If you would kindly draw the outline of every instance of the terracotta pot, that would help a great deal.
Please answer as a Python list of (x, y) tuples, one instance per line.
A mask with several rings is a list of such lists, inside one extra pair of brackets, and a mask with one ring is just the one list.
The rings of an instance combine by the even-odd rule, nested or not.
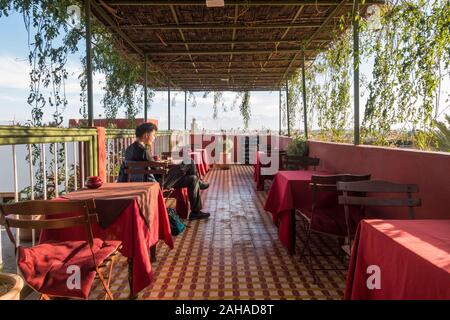
[(86, 179), (85, 186), (90, 189), (96, 189), (102, 186), (103, 182), (98, 176), (91, 176)]
[(20, 295), (22, 288), (23, 290), (24, 283), (21, 277), (17, 275), (13, 274), (4, 273), (0, 273), (0, 285), (5, 285), (5, 284), (10, 287), (11, 287), (7, 292), (1, 295), (0, 296), (0, 300), (20, 300)]

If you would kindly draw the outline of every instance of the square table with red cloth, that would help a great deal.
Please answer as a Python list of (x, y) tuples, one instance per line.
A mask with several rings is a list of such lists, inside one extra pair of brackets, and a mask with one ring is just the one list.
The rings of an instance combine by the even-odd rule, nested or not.
[[(393, 300), (414, 299), (424, 299), (428, 300), (441, 299), (450, 299), (450, 220), (363, 220), (359, 225), (355, 239), (350, 262), (344, 298), (348, 300), (385, 299)], [(379, 272), (380, 288), (373, 287), (373, 279), (368, 279), (373, 273), (368, 266), (379, 266)], [(367, 288), (369, 283), (372, 289)]]
[[(309, 186), (312, 175), (329, 175), (329, 172), (321, 171), (312, 171), (297, 170), (293, 171), (280, 171), (276, 174), (269, 192), (264, 209), (272, 214), (274, 224), (278, 226), (279, 239), (292, 255), (295, 251), (295, 209), (302, 209), (311, 210), (312, 202), (312, 194)], [(317, 198), (317, 202), (325, 203), (327, 201), (330, 206), (337, 203), (337, 198), (334, 194), (326, 193), (320, 193)]]
[(195, 165), (200, 178), (202, 179), (206, 174), (207, 172), (206, 167), (203, 161), (202, 153), (200, 152), (190, 152), (189, 154), (194, 162)]
[[(118, 240), (122, 242), (121, 254), (132, 259), (132, 274), (133, 278), (131, 295), (135, 295), (150, 284), (152, 280), (152, 270), (150, 260), (150, 247), (156, 244), (159, 240), (163, 240), (169, 247), (173, 249), (173, 243), (168, 216), (163, 196), (158, 183), (138, 183), (108, 183), (97, 189), (82, 189), (62, 196), (63, 199), (80, 200), (95, 199), (99, 223), (92, 224), (94, 237), (106, 240)], [(40, 243), (53, 240), (62, 241), (77, 241), (87, 239), (83, 228), (77, 227), (68, 229), (42, 230)]]
[(207, 173), (210, 170), (211, 166), (210, 167), (210, 162), (207, 150), (205, 149), (197, 149), (194, 151), (201, 153), (203, 164), (206, 171)]

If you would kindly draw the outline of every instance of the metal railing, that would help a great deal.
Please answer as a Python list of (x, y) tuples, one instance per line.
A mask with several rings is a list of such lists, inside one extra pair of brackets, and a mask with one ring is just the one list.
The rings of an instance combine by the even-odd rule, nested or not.
[[(0, 126), (0, 146), (11, 146), (12, 172), (2, 172), (2, 175), (12, 174), (14, 201), (24, 200), (47, 199), (58, 196), (84, 186), (85, 175), (94, 175), (98, 174), (97, 137), (97, 129), (68, 129), (48, 127), (37, 127)], [(28, 162), (28, 167), (25, 174), (20, 174), (21, 178), (28, 175), (22, 184), (28, 185), (26, 195), (22, 196), (19, 189), (18, 149), (25, 149), (26, 159), (20, 159)], [(20, 230), (16, 229), (17, 246), (21, 244)], [(2, 265), (2, 247), (0, 238), (0, 265)], [(31, 239), (34, 246), (35, 238), (35, 233), (33, 229)], [(69, 160), (69, 153), (73, 154)], [(73, 162), (71, 168), (69, 162)]]
[[(124, 157), (126, 148), (135, 140), (135, 131), (131, 129), (106, 129), (106, 173), (108, 182), (113, 182), (117, 179), (120, 166)], [(185, 131), (158, 131), (156, 137), (153, 147), (153, 154), (161, 157), (162, 153), (171, 152), (174, 147), (182, 145), (189, 145), (189, 133)]]

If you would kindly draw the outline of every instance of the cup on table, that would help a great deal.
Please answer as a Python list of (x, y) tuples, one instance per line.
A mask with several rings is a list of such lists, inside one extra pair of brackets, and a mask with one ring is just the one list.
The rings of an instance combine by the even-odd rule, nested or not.
[(153, 157), (154, 161), (159, 161), (159, 157), (160, 156), (156, 155)]

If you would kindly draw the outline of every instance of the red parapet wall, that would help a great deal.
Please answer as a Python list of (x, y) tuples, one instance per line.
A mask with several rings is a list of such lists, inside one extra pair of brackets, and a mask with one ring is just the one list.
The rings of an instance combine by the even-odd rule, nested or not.
[[(337, 173), (372, 174), (372, 179), (385, 180), (401, 183), (413, 183), (419, 185), (419, 192), (417, 196), (422, 199), (422, 206), (416, 209), (416, 219), (450, 219), (450, 153), (430, 152), (369, 146), (362, 146), (314, 141), (309, 141), (309, 156), (320, 158), (320, 169)], [(404, 218), (405, 214), (395, 211), (391, 211), (387, 208), (382, 210), (386, 217), (395, 218)]]

